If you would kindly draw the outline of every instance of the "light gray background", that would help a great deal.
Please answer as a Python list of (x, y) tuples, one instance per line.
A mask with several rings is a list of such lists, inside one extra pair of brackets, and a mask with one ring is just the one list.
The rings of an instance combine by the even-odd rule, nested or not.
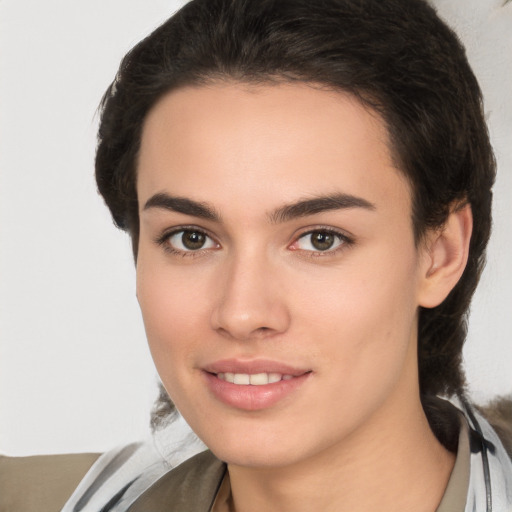
[[(114, 229), (105, 206), (95, 192), (93, 161), (96, 128), (95, 109), (124, 52), (185, 2), (174, 0), (81, 0), (0, 0), (0, 452), (15, 455), (92, 450), (100, 451), (147, 435), (149, 410), (156, 393), (156, 376), (148, 351), (135, 295), (134, 272), (127, 236)], [(472, 397), (479, 401), (512, 391), (512, 348), (510, 323), (512, 308), (512, 3), (501, 8), (502, 0), (436, 0), (440, 12), (460, 33), (486, 96), (486, 109), (499, 165), (495, 199), (495, 225), (488, 266), (474, 304), (465, 356)]]

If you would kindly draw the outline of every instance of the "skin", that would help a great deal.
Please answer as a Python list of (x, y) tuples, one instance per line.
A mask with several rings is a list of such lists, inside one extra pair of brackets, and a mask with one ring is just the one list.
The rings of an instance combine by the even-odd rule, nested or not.
[[(348, 95), (299, 84), (249, 86), (235, 83), (219, 83), (208, 86), (188, 87), (167, 94), (148, 114), (142, 135), (137, 184), (141, 219), (137, 269), (137, 293), (152, 354), (163, 383), (179, 410), (205, 444), (228, 465), (232, 489), (232, 507), (238, 511), (285, 510), (363, 511), (374, 510), (434, 510), (442, 497), (454, 460), (431, 433), (420, 403), (417, 367), (417, 307), (440, 304), (460, 276), (465, 264), (471, 226), (469, 207), (453, 211), (444, 229), (426, 235), (424, 243), (416, 245), (411, 222), (411, 191), (408, 183), (391, 159), (387, 132), (381, 119)], [(203, 368), (224, 358), (239, 361), (273, 360), (309, 372), (300, 386), (271, 406), (249, 411), (224, 403), (209, 389)], [(351, 198), (347, 206), (313, 211), (285, 208), (295, 203), (342, 194)], [(183, 227), (207, 234), (203, 248), (191, 251), (181, 244)], [(334, 238), (333, 249), (315, 250), (310, 233), (325, 234), (327, 229)], [(199, 212), (166, 197), (185, 198), (208, 208)]]

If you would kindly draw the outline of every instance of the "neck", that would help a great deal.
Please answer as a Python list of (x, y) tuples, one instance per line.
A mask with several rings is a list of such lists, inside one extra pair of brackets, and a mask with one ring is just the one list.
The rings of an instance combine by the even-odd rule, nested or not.
[(379, 411), (360, 429), (352, 434), (340, 444), (303, 461), (284, 467), (263, 468), (228, 466), (231, 481), (233, 505), (236, 512), (254, 512), (264, 510), (275, 510), (295, 512), (317, 510), (343, 512), (366, 512), (370, 510), (380, 510), (434, 512), (441, 500), (456, 458), (442, 446), (432, 433), (418, 397), (415, 407), (397, 408), (390, 415), (390, 409)]

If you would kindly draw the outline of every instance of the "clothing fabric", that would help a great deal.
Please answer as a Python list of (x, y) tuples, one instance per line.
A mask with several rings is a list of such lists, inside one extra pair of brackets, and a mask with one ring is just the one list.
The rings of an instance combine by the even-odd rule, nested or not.
[(64, 505), (92, 465), (101, 454), (82, 453), (76, 454), (42, 455), (23, 457), (16, 457), (0, 456), (0, 512), (54, 512), (60, 510)]
[(157, 429), (151, 437), (144, 442), (121, 446), (106, 453), (93, 465), (63, 508), (61, 512), (125, 512), (141, 494), (165, 474), (197, 454), (204, 452), (207, 448), (196, 436), (182, 417), (176, 412), (162, 428)]
[(467, 500), (470, 476), (470, 455), (469, 428), (465, 418), (461, 413), (460, 418), (460, 427), (456, 460), (442, 499), (436, 511), (437, 512), (451, 512), (464, 511)]
[(468, 422), (470, 435), (470, 479), (465, 512), (512, 512), (512, 461), (505, 449), (500, 439), (489, 423), (480, 415), (470, 407), (466, 405), (464, 411)]
[[(178, 416), (161, 429), (147, 442), (120, 448), (104, 455), (96, 462), (61, 512), (114, 512), (173, 511), (216, 512), (212, 508), (220, 488), (226, 494), (226, 465), (214, 457), (196, 437), (182, 418)], [(512, 462), (499, 438), (487, 421), (467, 404), (456, 402), (455, 406), (460, 410), (462, 419), (457, 460), (444, 496), (437, 512), (512, 512)]]

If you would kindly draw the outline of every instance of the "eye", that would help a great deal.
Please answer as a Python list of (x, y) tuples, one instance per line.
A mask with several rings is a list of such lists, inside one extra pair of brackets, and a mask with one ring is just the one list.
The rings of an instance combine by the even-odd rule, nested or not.
[(317, 252), (325, 252), (334, 250), (345, 243), (349, 242), (348, 238), (341, 234), (327, 230), (315, 230), (304, 234), (298, 238), (291, 248), (297, 250)]
[(207, 249), (216, 248), (217, 244), (207, 235), (202, 231), (191, 229), (181, 229), (183, 230), (176, 231), (167, 236), (163, 243), (167, 243), (170, 248), (178, 252), (192, 252)]

